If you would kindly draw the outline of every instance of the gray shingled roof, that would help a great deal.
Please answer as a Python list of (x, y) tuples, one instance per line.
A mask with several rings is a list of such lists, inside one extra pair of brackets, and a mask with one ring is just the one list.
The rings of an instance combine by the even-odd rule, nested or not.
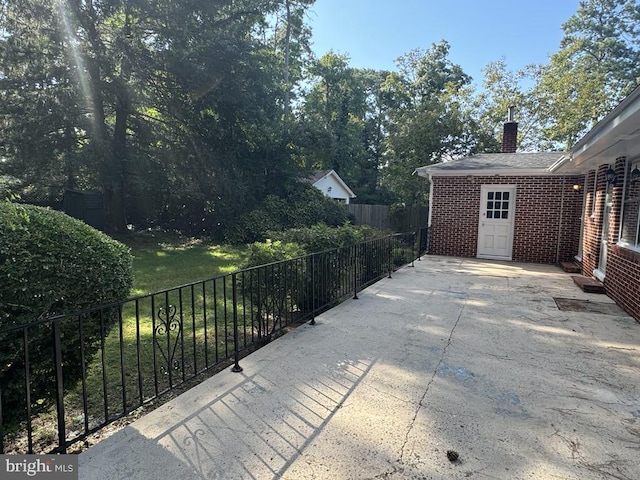
[(561, 152), (543, 152), (541, 153), (502, 153), (482, 154), (474, 155), (456, 160), (420, 167), (416, 171), (419, 173), (429, 173), (434, 174), (451, 172), (452, 173), (463, 171), (476, 171), (480, 173), (488, 170), (493, 171), (506, 170), (540, 170), (542, 173), (549, 172), (550, 167), (556, 163), (565, 153)]
[(312, 173), (308, 178), (308, 179), (312, 184), (316, 182), (322, 178), (326, 175), (331, 172), (331, 168), (326, 170), (317, 170)]

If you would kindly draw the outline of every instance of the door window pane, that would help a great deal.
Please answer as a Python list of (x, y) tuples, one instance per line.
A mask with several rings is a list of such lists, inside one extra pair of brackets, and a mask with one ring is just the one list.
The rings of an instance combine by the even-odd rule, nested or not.
[(491, 192), (487, 192), (486, 197), (487, 198), (486, 205), (486, 219), (509, 219), (510, 199), (510, 191), (493, 191)]

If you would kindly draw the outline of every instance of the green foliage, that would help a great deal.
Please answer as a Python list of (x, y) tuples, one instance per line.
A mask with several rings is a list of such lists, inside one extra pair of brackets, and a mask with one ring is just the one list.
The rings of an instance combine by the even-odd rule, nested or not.
[(249, 245), (249, 251), (248, 258), (244, 267), (247, 268), (264, 265), (291, 259), (304, 255), (306, 252), (301, 246), (296, 243), (286, 243), (279, 240), (274, 241), (268, 240), (264, 242), (255, 242)]
[(587, 0), (581, 2), (577, 11), (563, 26), (564, 35), (559, 51), (552, 56), (549, 64), (541, 68), (541, 76), (537, 89), (545, 136), (569, 149), (579, 138), (635, 88), (640, 77), (640, 5), (634, 0)]
[(255, 267), (248, 272), (242, 275), (240, 285), (245, 292), (249, 292), (252, 306), (250, 310), (253, 316), (252, 321), (257, 337), (261, 339), (268, 339), (274, 334), (284, 318), (291, 313), (291, 307), (294, 302), (294, 297), (298, 297), (300, 280), (306, 278), (305, 265), (304, 260), (290, 261), (305, 254), (304, 250), (297, 244), (269, 240), (262, 243), (257, 242), (250, 245), (246, 268)]
[(232, 243), (252, 242), (266, 239), (267, 231), (277, 231), (289, 228), (310, 226), (320, 222), (330, 226), (337, 226), (353, 219), (352, 217), (343, 205), (330, 198), (324, 196), (318, 189), (307, 183), (294, 183), (287, 190), (283, 197), (275, 195), (268, 195), (262, 205), (244, 216), (227, 230), (226, 239)]
[(515, 118), (518, 123), (517, 149), (521, 151), (552, 150), (552, 145), (543, 138), (541, 130), (539, 100), (535, 92), (535, 86), (539, 78), (539, 71), (535, 66), (530, 66), (516, 72), (508, 70), (505, 58), (489, 63), (484, 69), (483, 89), (472, 102), (479, 127), (479, 131), (488, 133), (484, 142), (486, 147), (478, 150), (478, 153), (500, 152), (504, 123), (507, 119), (507, 114), (511, 106), (515, 106)]
[[(100, 304), (119, 301), (128, 297), (132, 283), (132, 259), (127, 247), (82, 222), (55, 211), (39, 207), (0, 201), (0, 277), (4, 278), (0, 286), (0, 329), (33, 322), (46, 317), (78, 311)], [(70, 387), (81, 378), (83, 368), (81, 354), (88, 360), (98, 347), (102, 332), (106, 332), (117, 318), (118, 309), (107, 308), (94, 315), (83, 315), (81, 320), (84, 351), (80, 349), (80, 319), (59, 322), (62, 344), (65, 386)], [(0, 342), (3, 346), (0, 360), (5, 367), (0, 375), (4, 416), (12, 421), (22, 416), (25, 408), (24, 387), (24, 359), (22, 330), (1, 334)], [(51, 323), (30, 327), (28, 337), (32, 400), (37, 403), (46, 398), (53, 399), (54, 383)]]
[(418, 167), (469, 152), (467, 123), (462, 115), (459, 100), (471, 80), (460, 67), (449, 59), (449, 43), (442, 41), (425, 51), (416, 50), (398, 59), (400, 73), (389, 77), (387, 81), (388, 94), (396, 103), (390, 111), (386, 127), (389, 133), (386, 143), (388, 167), (384, 170), (381, 184), (394, 193), (396, 202), (402, 202), (408, 205), (428, 205), (428, 183), (422, 178), (412, 174)]
[[(263, 335), (267, 332), (273, 333), (280, 319), (293, 308), (301, 315), (306, 315), (319, 308), (325, 308), (338, 299), (345, 276), (353, 275), (356, 262), (366, 266), (361, 269), (360, 276), (377, 275), (381, 272), (370, 264), (383, 254), (384, 245), (369, 245), (367, 249), (359, 251), (349, 248), (361, 242), (379, 237), (381, 233), (367, 226), (356, 227), (346, 223), (339, 227), (328, 227), (322, 223), (309, 227), (269, 233), (271, 238), (263, 243), (254, 243), (250, 248), (250, 254), (247, 267), (256, 267), (256, 271), (243, 281), (251, 285), (254, 322), (258, 327), (258, 335)], [(321, 255), (309, 255), (321, 252)], [(269, 263), (273, 265), (259, 267)]]
[(358, 197), (377, 198), (378, 177), (379, 169), (383, 164), (384, 118), (387, 110), (382, 86), (388, 72), (353, 68), (348, 66), (349, 56), (328, 52), (313, 64), (310, 70), (312, 85), (301, 108), (298, 129), (298, 152), (297, 160), (301, 166), (310, 169), (334, 169), (354, 191)]
[(353, 245), (357, 243), (381, 236), (382, 233), (366, 225), (360, 226), (355, 226), (346, 223), (338, 227), (330, 227), (324, 224), (317, 224), (310, 227), (291, 229), (279, 232), (273, 231), (269, 232), (269, 236), (272, 240), (282, 242), (286, 244), (293, 244), (300, 245), (306, 254), (308, 254)]
[[(91, 188), (104, 191), (108, 226), (114, 231), (124, 230), (126, 222), (142, 226), (158, 225), (209, 234), (219, 233), (244, 213), (256, 207), (289, 168), (282, 118), (284, 98), (299, 80), (309, 35), (302, 21), (311, 1), (288, 1), (286, 69), (283, 64), (281, 29), (269, 23), (275, 13), (281, 14), (286, 2), (259, 0), (213, 0), (205, 2), (166, 1), (161, 5), (139, 0), (124, 2), (53, 2), (41, 0), (3, 3), (0, 19), (0, 133), (4, 171), (24, 181), (24, 187)], [(283, 70), (290, 74), (287, 85), (283, 84)]]
[(628, 93), (640, 79), (640, 6), (634, 0), (585, 0), (564, 26), (563, 43), (548, 65), (530, 67), (511, 73), (502, 59), (488, 64), (481, 93), (476, 92), (469, 76), (449, 58), (449, 45), (445, 40), (399, 57), (395, 72), (352, 68), (348, 56), (331, 51), (312, 61), (309, 45), (311, 30), (305, 20), (314, 0), (213, 0), (206, 2), (165, 1), (160, 9), (154, 2), (51, 2), (47, 0), (4, 1), (0, 18), (0, 127), (2, 158), (0, 176), (10, 176), (22, 182), (15, 195), (24, 189), (60, 192), (67, 188), (104, 191), (109, 227), (117, 232), (129, 222), (140, 228), (159, 227), (239, 242), (264, 239), (264, 231), (311, 225), (319, 221), (338, 226), (345, 220), (335, 206), (290, 187), (303, 169), (334, 168), (357, 195), (359, 203), (427, 205), (429, 182), (411, 173), (418, 167), (479, 152), (497, 152), (508, 105), (516, 104), (520, 150), (546, 150), (570, 145)]
[(338, 227), (330, 227), (321, 223), (308, 227), (287, 229), (283, 231), (268, 231), (269, 238), (264, 242), (255, 242), (249, 246), (249, 255), (244, 268), (252, 267), (294, 258), (300, 256), (352, 245), (361, 242), (382, 236), (383, 233), (366, 225), (356, 226), (346, 223)]

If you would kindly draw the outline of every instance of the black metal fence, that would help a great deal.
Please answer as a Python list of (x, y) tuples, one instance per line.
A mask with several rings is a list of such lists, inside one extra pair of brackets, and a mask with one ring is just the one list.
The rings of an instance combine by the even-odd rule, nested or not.
[(79, 312), (42, 319), (0, 331), (0, 346), (13, 352), (12, 359), (0, 375), (0, 453), (27, 453), (66, 452), (67, 448), (174, 389), (187, 387), (204, 372), (232, 366), (234, 371), (240, 371), (240, 359), (296, 323), (307, 321), (315, 324), (315, 316), (347, 298), (356, 298), (361, 289), (392, 273), (398, 267), (411, 263), (426, 251), (426, 232), (421, 231), (389, 236), (346, 247), (252, 268)]

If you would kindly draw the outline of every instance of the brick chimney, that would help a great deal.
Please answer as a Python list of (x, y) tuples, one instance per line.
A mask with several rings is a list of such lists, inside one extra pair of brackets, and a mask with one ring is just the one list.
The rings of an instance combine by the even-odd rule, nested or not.
[(515, 153), (517, 148), (517, 143), (518, 123), (514, 121), (515, 106), (510, 106), (508, 113), (508, 121), (504, 125), (502, 147), (502, 153)]

